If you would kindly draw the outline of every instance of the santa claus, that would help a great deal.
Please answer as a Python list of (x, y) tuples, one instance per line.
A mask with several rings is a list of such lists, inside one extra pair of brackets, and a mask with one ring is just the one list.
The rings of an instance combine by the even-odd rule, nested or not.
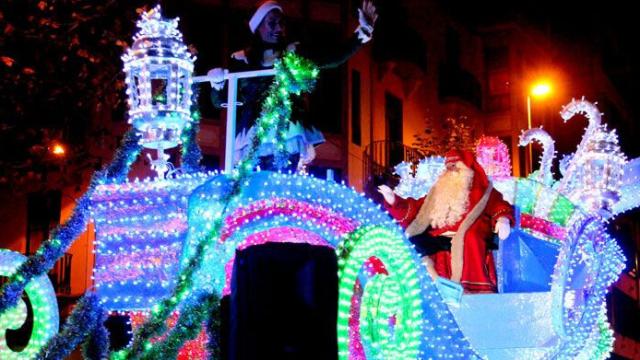
[(445, 159), (446, 169), (433, 186), (425, 197), (416, 200), (411, 198), (404, 199), (394, 194), (392, 189), (385, 185), (380, 186), (379, 190), (385, 198), (387, 210), (406, 230), (406, 234), (424, 258), (431, 274), (450, 279), (461, 284), (467, 293), (496, 292), (496, 273), (490, 248), (492, 241), (492, 228), (501, 240), (508, 236), (513, 219), (513, 209), (492, 186), (484, 171), (475, 159), (472, 153), (467, 151), (452, 150), (447, 153)]

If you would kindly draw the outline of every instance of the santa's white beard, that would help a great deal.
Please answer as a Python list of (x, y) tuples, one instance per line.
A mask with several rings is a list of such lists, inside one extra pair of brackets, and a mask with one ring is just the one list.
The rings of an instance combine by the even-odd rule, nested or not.
[(465, 166), (458, 166), (458, 171), (447, 170), (441, 175), (433, 186), (430, 191), (430, 198), (426, 206), (426, 216), (430, 220), (429, 225), (434, 228), (441, 228), (453, 225), (460, 221), (467, 212), (469, 204), (469, 195), (473, 177), (473, 171)]

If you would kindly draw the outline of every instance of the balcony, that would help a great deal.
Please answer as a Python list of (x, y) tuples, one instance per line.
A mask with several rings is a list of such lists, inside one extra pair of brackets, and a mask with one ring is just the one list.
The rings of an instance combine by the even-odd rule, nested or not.
[(60, 296), (69, 295), (71, 292), (71, 266), (72, 254), (66, 252), (56, 263), (48, 275), (53, 285), (56, 295)]

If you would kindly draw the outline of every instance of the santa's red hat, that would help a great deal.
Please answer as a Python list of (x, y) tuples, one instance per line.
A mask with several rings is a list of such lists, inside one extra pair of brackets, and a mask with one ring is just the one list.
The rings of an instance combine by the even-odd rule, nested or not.
[(459, 161), (472, 170), (474, 174), (473, 187), (479, 187), (483, 189), (487, 188), (489, 184), (489, 180), (484, 170), (481, 165), (477, 162), (473, 153), (469, 151), (456, 149), (453, 149), (448, 151), (445, 155), (445, 165), (456, 163)]

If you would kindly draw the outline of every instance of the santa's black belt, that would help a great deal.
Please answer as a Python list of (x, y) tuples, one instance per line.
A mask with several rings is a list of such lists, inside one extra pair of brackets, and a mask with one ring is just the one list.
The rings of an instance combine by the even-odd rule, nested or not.
[(427, 232), (414, 236), (410, 237), (409, 239), (414, 246), (416, 250), (421, 256), (432, 255), (437, 252), (445, 250), (450, 252), (451, 246), (451, 238), (444, 236), (432, 236)]

